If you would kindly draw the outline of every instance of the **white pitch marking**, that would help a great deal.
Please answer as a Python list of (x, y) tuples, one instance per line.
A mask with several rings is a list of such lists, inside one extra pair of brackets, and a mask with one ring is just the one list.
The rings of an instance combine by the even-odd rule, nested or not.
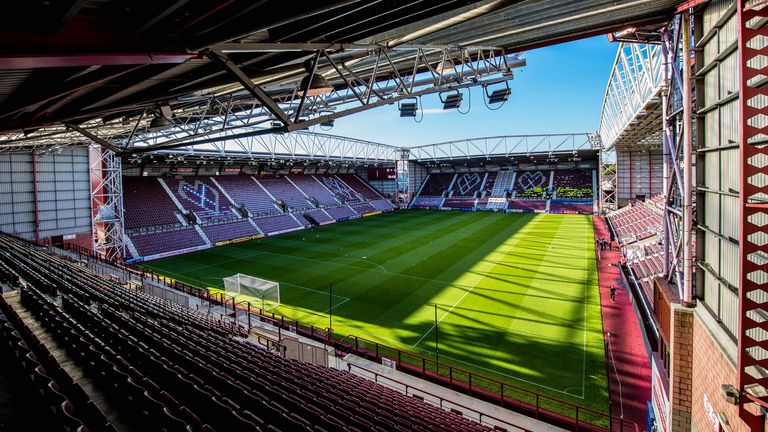
[(436, 322), (438, 323), (433, 324), (431, 328), (411, 347), (416, 347), (435, 327), (437, 325), (446, 317), (447, 317), (458, 304), (462, 302), (465, 297), (475, 288), (471, 287), (470, 289), (466, 291), (462, 297)]

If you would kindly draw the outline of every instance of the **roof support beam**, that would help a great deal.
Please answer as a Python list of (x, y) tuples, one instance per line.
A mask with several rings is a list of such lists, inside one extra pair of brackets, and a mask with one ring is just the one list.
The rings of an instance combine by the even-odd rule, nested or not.
[(80, 126), (73, 124), (69, 124), (65, 123), (64, 125), (68, 128), (74, 130), (78, 132), (89, 139), (107, 149), (119, 154), (122, 152), (122, 149), (95, 135), (89, 131), (80, 127)]
[(88, 54), (62, 54), (40, 55), (32, 54), (26, 55), (22, 54), (6, 55), (0, 56), (0, 69), (5, 70), (45, 68), (56, 67), (77, 67), (99, 65), (133, 65), (156, 64), (175, 64), (182, 63), (197, 56), (197, 54), (189, 53), (90, 53)]
[(211, 50), (204, 50), (201, 52), (213, 62), (221, 67), (231, 75), (255, 98), (263, 104), (264, 108), (280, 120), (285, 125), (290, 125), (294, 123), (288, 117), (288, 116), (266, 92), (257, 85), (253, 84), (250, 78), (225, 55)]

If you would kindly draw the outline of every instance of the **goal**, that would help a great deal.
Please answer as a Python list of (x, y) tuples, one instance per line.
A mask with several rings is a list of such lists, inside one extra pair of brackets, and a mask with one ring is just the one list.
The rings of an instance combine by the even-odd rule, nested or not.
[(256, 298), (255, 306), (259, 307), (263, 310), (272, 310), (280, 305), (280, 296), (279, 283), (272, 281), (266, 280), (243, 274), (237, 274), (224, 278), (224, 290), (229, 293), (246, 295)]

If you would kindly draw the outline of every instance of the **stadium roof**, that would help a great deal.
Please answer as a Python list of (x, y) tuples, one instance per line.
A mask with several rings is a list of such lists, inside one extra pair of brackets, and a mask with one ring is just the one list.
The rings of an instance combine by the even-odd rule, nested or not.
[[(667, 21), (679, 0), (585, 0), (571, 3), (558, 0), (348, 0), (293, 3), (289, 6), (277, 0), (197, 2), (174, 0), (135, 2), (107, 0), (72, 0), (61, 2), (40, 1), (20, 2), (7, 9), (0, 35), (0, 149), (45, 145), (63, 145), (88, 139), (126, 151), (135, 142), (144, 144), (142, 151), (191, 145), (220, 129), (241, 128), (240, 136), (295, 130), (417, 95), (419, 91), (438, 92), (511, 80), (511, 69), (525, 65), (518, 51), (608, 32), (635, 25)], [(324, 75), (335, 91), (326, 95), (301, 97), (300, 81), (307, 75)], [(224, 134), (214, 139), (234, 139)], [(431, 77), (417, 82), (417, 76)]]

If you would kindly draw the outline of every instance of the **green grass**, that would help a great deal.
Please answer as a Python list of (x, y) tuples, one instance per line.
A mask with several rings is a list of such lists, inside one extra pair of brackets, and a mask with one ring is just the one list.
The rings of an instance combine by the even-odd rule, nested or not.
[(144, 264), (153, 271), (199, 287), (223, 288), (222, 278), (239, 272), (280, 282), (282, 305), (274, 312), (323, 328), (328, 327), (329, 283), (333, 283), (333, 326), (336, 334), (352, 334), (431, 358), (435, 357), (434, 304), (438, 305), (440, 361), (483, 375), (602, 412), (608, 412), (606, 369), (591, 216), (474, 212), (404, 211), (184, 255)]

